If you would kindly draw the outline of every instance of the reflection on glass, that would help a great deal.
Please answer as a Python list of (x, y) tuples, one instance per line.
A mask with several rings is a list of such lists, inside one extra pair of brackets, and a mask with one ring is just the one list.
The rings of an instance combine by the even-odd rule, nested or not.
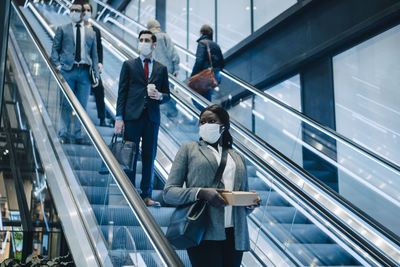
[(125, 14), (129, 17), (135, 20), (138, 20), (139, 12), (139, 1), (141, 0), (131, 0), (127, 6), (125, 10)]
[(223, 53), (251, 34), (251, 27), (250, 4), (250, 0), (239, 0), (235, 1), (225, 0), (218, 0), (218, 35), (217, 39)]
[(202, 25), (207, 24), (211, 26), (215, 30), (214, 20), (215, 20), (215, 0), (204, 0), (202, 1), (189, 1), (189, 50), (194, 53), (196, 52), (197, 44), (196, 40), (200, 37), (200, 29)]
[(297, 3), (297, 0), (282, 0), (278, 1), (274, 0), (254, 0), (253, 4), (254, 18), (254, 31), (258, 30), (259, 28), (263, 26), (282, 13), (286, 10), (293, 5)]
[(148, 20), (150, 19), (154, 19), (155, 17), (155, 11), (156, 7), (155, 4), (155, 0), (141, 0), (140, 3), (140, 7), (139, 22), (144, 25), (146, 25)]
[[(399, 102), (400, 94), (398, 88), (400, 80), (400, 64), (398, 60), (400, 53), (398, 47), (400, 40), (400, 26), (396, 26), (338, 55), (333, 58), (335, 101), (336, 131), (400, 166), (400, 111)], [(337, 149), (338, 160), (345, 168), (338, 171), (340, 193), (353, 203), (360, 207), (374, 218), (389, 228), (398, 235), (400, 235), (400, 228), (397, 217), (400, 207), (400, 184), (399, 174), (381, 166), (376, 163), (371, 164), (371, 160), (364, 157), (359, 157), (358, 153), (339, 143)], [(354, 169), (351, 173), (347, 172), (348, 169)], [(371, 193), (377, 196), (371, 198)]]
[(186, 0), (176, 0), (172, 1), (166, 1), (166, 14), (168, 14), (166, 17), (166, 31), (170, 36), (173, 40), (176, 43), (183, 47), (187, 47), (187, 9)]

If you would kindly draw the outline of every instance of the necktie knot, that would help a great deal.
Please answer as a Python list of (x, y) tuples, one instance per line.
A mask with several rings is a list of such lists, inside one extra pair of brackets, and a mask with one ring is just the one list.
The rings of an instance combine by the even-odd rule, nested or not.
[(82, 26), (80, 24), (76, 24), (77, 29), (78, 28)]
[(150, 61), (150, 59), (149, 58), (145, 58), (144, 61), (145, 63), (149, 63)]

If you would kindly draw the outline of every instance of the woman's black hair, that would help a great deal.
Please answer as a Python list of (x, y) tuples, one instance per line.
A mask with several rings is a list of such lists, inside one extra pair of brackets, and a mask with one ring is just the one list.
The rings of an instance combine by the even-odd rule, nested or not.
[(233, 139), (229, 131), (230, 127), (230, 120), (229, 113), (222, 107), (216, 104), (214, 104), (207, 107), (201, 111), (200, 116), (201, 117), (204, 112), (209, 111), (213, 113), (218, 117), (221, 122), (223, 127), (224, 127), (224, 130), (222, 134), (222, 138), (220, 140), (222, 148), (223, 147), (228, 148), (232, 148), (233, 140)]

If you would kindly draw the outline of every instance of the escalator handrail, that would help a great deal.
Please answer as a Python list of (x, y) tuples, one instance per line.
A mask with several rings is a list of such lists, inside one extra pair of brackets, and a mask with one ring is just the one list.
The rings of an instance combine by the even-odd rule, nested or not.
[[(400, 173), (400, 166), (385, 158), (365, 147), (358, 144), (352, 140), (337, 132), (321, 124), (304, 114), (257, 88), (236, 76), (231, 73), (224, 68), (221, 72), (222, 75), (249, 91), (258, 96), (262, 98), (270, 101), (278, 107), (283, 109), (288, 113), (292, 115), (330, 137), (346, 145), (354, 148), (362, 153), (366, 156), (393, 169)], [(104, 3), (99, 0), (93, 0), (97, 3), (108, 9), (132, 23), (143, 29), (148, 29), (143, 25), (141, 24), (105, 3)], [(175, 47), (176, 47), (187, 55), (195, 58), (194, 54), (181, 46), (175, 43)]]
[[(313, 180), (311, 176), (303, 171), (284, 156), (277, 151), (272, 148), (262, 140), (248, 131), (248, 130), (239, 124), (237, 126), (233, 121), (232, 125), (234, 129), (235, 127), (237, 130), (245, 135), (250, 139), (254, 141), (270, 153), (272, 152), (273, 155), (278, 158), (293, 169), (298, 173), (305, 177), (309, 180)], [(189, 94), (192, 99), (204, 106), (210, 105), (210, 101), (204, 100), (199, 94), (191, 90), (188, 90), (186, 85), (179, 80), (178, 80), (172, 75), (170, 75), (170, 82), (186, 90), (185, 93)], [(360, 215), (357, 211), (355, 211), (344, 202), (344, 206), (348, 207), (351, 210), (355, 212), (355, 214)], [(133, 49), (135, 48), (130, 48), (130, 53), (134, 52), (135, 55), (139, 54)], [(286, 178), (285, 183), (290, 183), (294, 186), (292, 182)], [(343, 200), (338, 199), (333, 196), (338, 201), (343, 204)], [(364, 220), (365, 220), (365, 216), (359, 216)], [(117, 45), (116, 50), (121, 50)], [(328, 192), (330, 197), (332, 197), (332, 194)], [(118, 40), (122, 43), (124, 41)], [(125, 59), (131, 58), (130, 56)], [(386, 232), (386, 238), (388, 235)]]
[[(51, 62), (50, 57), (25, 17), (19, 9), (17, 4), (12, 0), (12, 2), (18, 15), (21, 19), (29, 34), (36, 46), (39, 52), (45, 61), (52, 75), (81, 122), (89, 137), (92, 141), (96, 149), (100, 155), (123, 194), (125, 199), (142, 227), (160, 258), (165, 266), (184, 266), (175, 251), (167, 240), (163, 232), (141, 199), (139, 195), (132, 186), (128, 178), (111, 152), (93, 123), (60, 72)], [(96, 243), (92, 240), (93, 244)]]

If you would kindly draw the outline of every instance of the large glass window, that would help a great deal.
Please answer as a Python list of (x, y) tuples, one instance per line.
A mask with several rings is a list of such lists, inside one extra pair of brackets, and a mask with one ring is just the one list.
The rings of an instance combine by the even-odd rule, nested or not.
[(202, 25), (207, 24), (211, 26), (215, 31), (215, 23), (214, 25), (215, 17), (215, 0), (204, 0), (200, 1), (192, 0), (189, 3), (189, 51), (196, 52), (197, 44), (196, 40), (200, 37), (200, 29)]
[(138, 20), (139, 10), (139, 6), (138, 8), (139, 2), (139, 0), (131, 0), (129, 4), (128, 5), (125, 10), (125, 14), (129, 17), (135, 20)]
[(172, 1), (167, 1), (166, 4), (166, 31), (175, 42), (183, 47), (187, 47), (187, 0), (174, 0)]
[(400, 40), (400, 25), (399, 25), (333, 58), (334, 82), (335, 93), (336, 127), (337, 131), (374, 151), (384, 157), (400, 165), (400, 85), (400, 51), (398, 47)]
[[(301, 121), (289, 114), (284, 112), (276, 106), (266, 102), (262, 97), (255, 96), (254, 106), (255, 134), (265, 140), (280, 151), (285, 155), (290, 155), (289, 158), (301, 166), (302, 162), (302, 146), (298, 143), (302, 138), (302, 132)], [(284, 81), (272, 87), (265, 91), (268, 94), (301, 112), (301, 100), (300, 79), (300, 75), (296, 75), (291, 78)]]
[(217, 13), (218, 11), (218, 42), (221, 47), (223, 53), (251, 34), (251, 13), (250, 0), (237, 0), (233, 1), (229, 0), (218, 0)]
[(270, 21), (282, 13), (286, 10), (293, 5), (297, 3), (297, 0), (278, 0), (280, 1), (274, 0), (253, 0), (254, 22), (254, 30), (256, 30), (263, 26)]
[[(400, 51), (398, 47), (400, 40), (400, 25), (399, 25), (338, 55), (333, 58), (334, 83), (335, 101), (336, 130), (340, 133), (389, 160), (400, 165), (400, 76)], [(338, 174), (339, 180), (339, 189), (341, 194), (394, 232), (399, 235), (400, 229), (396, 215), (396, 204), (384, 197), (384, 193), (381, 197), (369, 199), (370, 191), (368, 185), (372, 185), (376, 191), (400, 188), (400, 183), (394, 174), (383, 168), (375, 170), (380, 176), (363, 175), (369, 162), (364, 162), (357, 154), (345, 147), (338, 144), (337, 151), (338, 162), (345, 166), (355, 162), (359, 173), (351, 175), (339, 170)]]
[(148, 20), (150, 19), (154, 19), (155, 17), (155, 0), (140, 0), (140, 9), (139, 22), (145, 25), (146, 25)]

